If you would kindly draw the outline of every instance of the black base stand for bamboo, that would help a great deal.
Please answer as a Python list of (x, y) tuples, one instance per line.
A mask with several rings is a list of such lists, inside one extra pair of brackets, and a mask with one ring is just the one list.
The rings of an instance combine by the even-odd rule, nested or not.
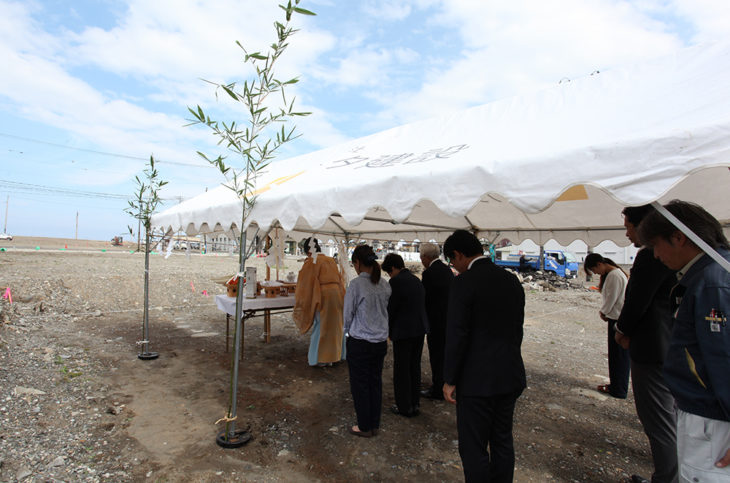
[(145, 353), (140, 353), (138, 354), (138, 358), (142, 360), (150, 360), (157, 359), (160, 355), (156, 352), (143, 352)]
[(233, 435), (227, 435), (226, 430), (219, 432), (216, 438), (216, 443), (220, 446), (224, 448), (236, 448), (240, 447), (244, 445), (250, 441), (252, 436), (250, 432), (243, 430), (234, 431)]

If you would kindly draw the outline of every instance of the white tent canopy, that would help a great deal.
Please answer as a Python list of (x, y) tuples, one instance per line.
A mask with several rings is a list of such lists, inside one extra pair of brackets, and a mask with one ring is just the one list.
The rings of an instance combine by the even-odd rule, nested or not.
[[(287, 231), (383, 240), (442, 240), (458, 227), (472, 230), (489, 239), (532, 240), (541, 244), (552, 238), (564, 245), (580, 238), (593, 247), (605, 239), (625, 245), (620, 208), (676, 198), (700, 203), (726, 225), (730, 220), (730, 43), (690, 47), (675, 55), (641, 65), (599, 73), (532, 94), (494, 102), (460, 112), (398, 127), (336, 146), (271, 164), (257, 182), (259, 196), (248, 222), (265, 229), (277, 223)], [(152, 217), (153, 227), (193, 234), (238, 229), (242, 208), (232, 191), (222, 185)]]

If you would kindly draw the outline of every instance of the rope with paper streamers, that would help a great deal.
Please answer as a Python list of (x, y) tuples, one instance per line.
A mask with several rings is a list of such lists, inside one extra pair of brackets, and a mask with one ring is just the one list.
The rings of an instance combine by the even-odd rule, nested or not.
[(235, 274), (226, 282), (226, 285), (233, 281), (234, 281), (240, 277), (244, 279), (245, 281), (245, 273), (243, 272), (239, 272)]
[(271, 268), (279, 269), (284, 268), (284, 247), (281, 234), (282, 230), (278, 227), (273, 229), (272, 243), (269, 249), (269, 254), (266, 258), (266, 264)]
[(218, 419), (215, 423), (215, 425), (217, 425), (222, 422), (232, 422), (237, 420), (239, 418), (236, 416), (232, 418), (230, 417), (230, 413), (227, 414), (227, 415), (222, 418)]
[(339, 239), (335, 238), (338, 248), (338, 263), (341, 275), (343, 279), (344, 285), (347, 286), (349, 282), (348, 278), (349, 279), (347, 271), (348, 256), (348, 252), (347, 247), (345, 243), (345, 239)]

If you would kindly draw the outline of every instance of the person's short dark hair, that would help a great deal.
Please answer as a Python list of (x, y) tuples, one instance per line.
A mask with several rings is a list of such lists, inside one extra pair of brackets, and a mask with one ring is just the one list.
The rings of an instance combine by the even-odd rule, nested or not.
[(655, 211), (655, 208), (650, 204), (646, 205), (625, 207), (622, 211), (624, 218), (635, 227), (638, 227), (639, 225), (646, 216)]
[(445, 256), (450, 259), (453, 259), (455, 250), (467, 257), (470, 257), (476, 255), (483, 255), (483, 248), (477, 237), (471, 232), (464, 230), (457, 230), (447, 238), (444, 244), (443, 251)]
[[(728, 241), (718, 220), (703, 208), (694, 203), (678, 200), (673, 200), (664, 206), (667, 210), (683, 223), (701, 239), (714, 249), (723, 248), (730, 248)], [(652, 241), (658, 238), (668, 240), (679, 229), (660, 213), (656, 211), (646, 217), (639, 226), (638, 233), (643, 244), (650, 245)]]
[(404, 261), (402, 257), (397, 254), (392, 253), (387, 255), (381, 265), (382, 270), (389, 274), (393, 269), (404, 269), (405, 267)]

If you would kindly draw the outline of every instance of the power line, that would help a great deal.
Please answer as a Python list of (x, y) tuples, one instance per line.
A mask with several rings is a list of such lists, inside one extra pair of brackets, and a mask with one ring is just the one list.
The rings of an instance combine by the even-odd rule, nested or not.
[[(49, 186), (18, 182), (0, 179), (0, 189), (5, 189), (23, 193), (30, 193), (40, 195), (51, 195), (72, 197), (128, 200), (134, 197), (133, 195), (97, 192), (63, 188), (58, 188)], [(182, 198), (178, 196), (173, 198), (160, 198), (164, 201), (178, 201)]]
[[(108, 152), (76, 147), (25, 137), (0, 132), (0, 136), (11, 138), (33, 143), (46, 145), (71, 150), (113, 157), (136, 160), (147, 161), (149, 158), (135, 156)], [(196, 164), (162, 160), (155, 158), (156, 163), (168, 164), (182, 166), (201, 168), (214, 168), (214, 166), (207, 164)]]
[(75, 197), (62, 197), (48, 193), (28, 193), (21, 191), (16, 191), (10, 190), (4, 191), (0, 188), (1, 193), (9, 193), (11, 200), (11, 205), (15, 202), (22, 201), (27, 202), (31, 202), (44, 205), (51, 207), (67, 206), (77, 208), (85, 208), (92, 204), (94, 209), (105, 209), (109, 207), (127, 206), (123, 200), (111, 199), (97, 199), (86, 201), (74, 201)]

